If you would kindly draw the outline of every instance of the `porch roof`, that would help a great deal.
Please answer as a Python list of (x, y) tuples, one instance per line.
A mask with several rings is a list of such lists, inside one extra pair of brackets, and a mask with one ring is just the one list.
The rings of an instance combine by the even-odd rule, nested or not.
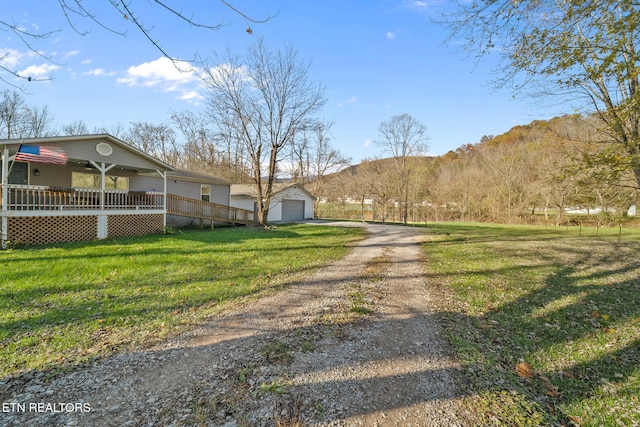
[(56, 145), (64, 150), (70, 162), (78, 161), (83, 162), (89, 161), (109, 163), (135, 170), (157, 170), (174, 171), (175, 168), (111, 135), (107, 134), (94, 134), (90, 135), (80, 135), (0, 140), (0, 146), (7, 146), (10, 155), (15, 154), (21, 144), (30, 145)]

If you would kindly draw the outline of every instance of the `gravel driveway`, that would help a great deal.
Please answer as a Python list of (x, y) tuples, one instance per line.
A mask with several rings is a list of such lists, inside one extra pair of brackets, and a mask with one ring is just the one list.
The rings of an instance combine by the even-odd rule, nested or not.
[[(35, 378), (19, 388), (9, 386), (10, 396), (4, 400), (0, 426), (78, 425), (83, 426), (169, 426), (195, 425), (218, 426), (441, 426), (472, 425), (463, 405), (464, 393), (458, 386), (459, 368), (440, 341), (432, 297), (424, 282), (421, 244), (425, 232), (411, 227), (356, 224), (367, 228), (370, 234), (356, 246), (348, 256), (275, 294), (235, 305), (191, 332), (144, 351), (116, 355), (47, 382), (42, 378)], [(23, 408), (15, 405), (39, 403), (45, 406)], [(5, 411), (7, 402), (14, 406)]]

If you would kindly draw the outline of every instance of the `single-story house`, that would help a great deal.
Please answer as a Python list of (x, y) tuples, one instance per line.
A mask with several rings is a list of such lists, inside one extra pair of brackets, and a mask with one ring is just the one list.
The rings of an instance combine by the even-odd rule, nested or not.
[(228, 182), (203, 174), (179, 170), (110, 135), (91, 135), (51, 137), (14, 140), (0, 140), (0, 214), (1, 228), (0, 243), (4, 248), (8, 242), (31, 244), (99, 239), (110, 237), (139, 235), (160, 232), (166, 227), (168, 214), (197, 218), (212, 218), (221, 212), (233, 222), (254, 222), (254, 213), (229, 208), (230, 186)]
[[(317, 199), (300, 184), (284, 183), (274, 183), (267, 219), (267, 222), (287, 222), (314, 218), (314, 201)], [(249, 210), (257, 211), (257, 193), (255, 185), (245, 185), (231, 184), (230, 205), (233, 207)]]
[[(172, 171), (168, 171), (166, 176), (167, 184), (167, 194), (176, 195), (205, 202), (209, 202), (225, 206), (230, 206), (230, 190), (231, 182), (205, 173), (177, 168)], [(162, 188), (163, 182), (157, 174), (141, 174), (137, 179), (139, 185), (143, 185), (155, 192), (155, 188)], [(167, 217), (167, 226), (177, 227), (200, 224), (200, 219), (168, 214)]]
[[(205, 173), (177, 168), (167, 172), (167, 192), (173, 194), (223, 205), (229, 205), (230, 199), (230, 190), (231, 182)], [(156, 188), (162, 188), (163, 182), (157, 174), (151, 173), (140, 173), (136, 180), (137, 185), (146, 187), (156, 191)]]

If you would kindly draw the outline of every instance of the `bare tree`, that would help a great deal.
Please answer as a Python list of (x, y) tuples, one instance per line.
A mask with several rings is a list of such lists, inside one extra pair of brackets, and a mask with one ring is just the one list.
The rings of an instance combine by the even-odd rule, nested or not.
[(409, 157), (425, 153), (427, 149), (427, 145), (426, 126), (416, 119), (408, 114), (393, 116), (390, 120), (379, 123), (378, 132), (380, 139), (376, 141), (377, 145), (383, 148), (384, 151), (392, 156), (395, 161), (396, 169), (396, 177), (398, 188), (398, 195), (402, 203), (402, 220), (406, 225), (408, 218), (408, 205), (410, 168), (407, 161)]
[(212, 132), (208, 125), (207, 118), (203, 115), (199, 115), (191, 111), (171, 112), (171, 120), (181, 135), (183, 140), (183, 152), (180, 161), (180, 166), (192, 169), (205, 169), (217, 163), (218, 160), (217, 155), (218, 150), (213, 140)]
[(331, 145), (330, 130), (333, 123), (319, 120), (302, 130), (301, 135), (297, 135), (291, 142), (291, 173), (293, 180), (305, 185), (317, 197), (314, 206), (314, 213), (318, 214), (318, 203), (327, 187), (327, 175), (336, 172), (349, 164), (351, 160)]
[(490, 207), (492, 220), (505, 220), (512, 221), (529, 205), (534, 195), (531, 190), (535, 187), (527, 180), (527, 170), (533, 166), (532, 160), (524, 147), (516, 146), (502, 146), (489, 149), (480, 150), (478, 160), (486, 175), (490, 179), (491, 197)]
[(50, 136), (55, 133), (53, 127), (54, 118), (47, 106), (39, 107), (36, 106), (28, 108), (28, 121), (29, 119), (28, 133), (30, 137), (41, 137)]
[(315, 114), (320, 112), (326, 101), (324, 89), (309, 79), (309, 64), (298, 59), (297, 51), (290, 47), (273, 52), (260, 40), (250, 48), (245, 62), (230, 54), (226, 61), (214, 68), (207, 68), (204, 79), (210, 90), (208, 100), (215, 121), (220, 129), (229, 131), (229, 138), (235, 138), (251, 166), (252, 176), (256, 189), (259, 222), (264, 225), (267, 221), (268, 209), (279, 164), (287, 154), (284, 149), (301, 130), (309, 125)]
[(178, 161), (180, 150), (177, 145), (175, 132), (165, 124), (155, 125), (144, 122), (133, 122), (125, 138), (131, 145), (164, 162), (171, 165), (175, 165)]
[(247, 181), (247, 168), (240, 155), (235, 139), (228, 136), (229, 131), (220, 131), (207, 113), (197, 114), (191, 111), (172, 112), (171, 119), (182, 138), (182, 154), (177, 165), (185, 168), (204, 171), (237, 183), (243, 183)]
[(0, 133), (8, 139), (50, 136), (53, 132), (53, 121), (54, 119), (47, 106), (41, 107), (36, 106), (29, 107), (21, 94), (15, 91), (4, 90), (0, 96)]
[(0, 96), (0, 130), (4, 136), (8, 139), (24, 137), (28, 126), (28, 108), (22, 95), (15, 91), (4, 90)]
[(80, 120), (62, 126), (62, 132), (66, 135), (85, 135), (89, 133), (88, 127), (84, 121)]
[(376, 211), (379, 218), (384, 222), (390, 219), (395, 221), (395, 203), (397, 196), (397, 186), (395, 182), (395, 172), (390, 162), (385, 160), (376, 159), (374, 160), (363, 160), (357, 167), (357, 175), (353, 187), (354, 193), (361, 202), (361, 207), (364, 221), (364, 209), (365, 199), (369, 198), (373, 199), (374, 207), (373, 219), (376, 220)]

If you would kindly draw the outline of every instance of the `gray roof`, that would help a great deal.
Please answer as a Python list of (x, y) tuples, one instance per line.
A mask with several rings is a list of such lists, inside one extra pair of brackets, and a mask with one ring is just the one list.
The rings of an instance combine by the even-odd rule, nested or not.
[(175, 168), (123, 141), (108, 134), (93, 134), (89, 135), (72, 135), (48, 137), (12, 139), (0, 140), (0, 145), (14, 146), (16, 151), (21, 144), (33, 145), (46, 144), (58, 144), (63, 143), (82, 144), (91, 141), (104, 140), (114, 144), (150, 162), (161, 169), (172, 171), (176, 169)]
[[(247, 184), (231, 184), (230, 194), (231, 196), (240, 197), (246, 197), (257, 198), (257, 188), (255, 184), (245, 185)], [(279, 193), (293, 187), (297, 188), (309, 195), (311, 198), (316, 199), (316, 197), (309, 192), (303, 185), (296, 183), (274, 183), (273, 188), (272, 195)]]
[(182, 169), (179, 168), (167, 173), (167, 178), (179, 179), (184, 181), (205, 182), (213, 184), (222, 185), (229, 185), (232, 183), (230, 181), (201, 172), (191, 171), (192, 170)]

